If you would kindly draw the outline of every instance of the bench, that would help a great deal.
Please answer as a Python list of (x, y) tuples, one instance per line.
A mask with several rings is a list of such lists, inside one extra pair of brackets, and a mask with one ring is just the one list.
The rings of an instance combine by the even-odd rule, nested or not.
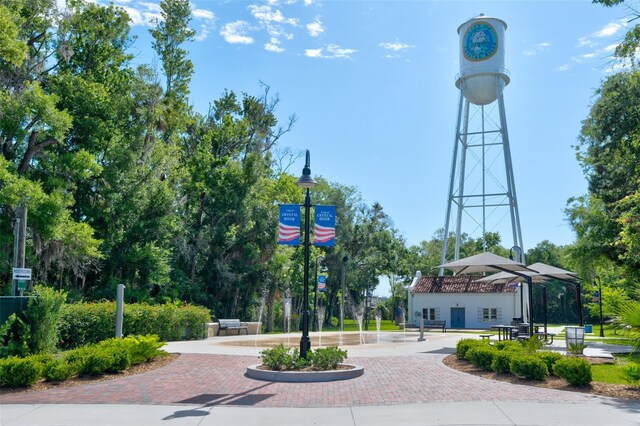
[(551, 345), (553, 342), (554, 338), (556, 335), (555, 333), (551, 333), (537, 332), (539, 333), (534, 333), (540, 340), (544, 341), (545, 346), (546, 345)]
[[(544, 342), (545, 345), (550, 345), (553, 343), (554, 337), (557, 335), (554, 333), (535, 332), (534, 335), (536, 337), (540, 340)], [(528, 340), (530, 336), (527, 334), (518, 334), (516, 338), (519, 340)]]
[(244, 323), (243, 323), (238, 319), (218, 319), (219, 327), (217, 332), (217, 336), (219, 336), (221, 331), (225, 329), (225, 335), (228, 335), (229, 330), (237, 330), (239, 336), (243, 329), (248, 336), (248, 326)]
[(446, 333), (446, 321), (444, 320), (424, 320), (424, 329), (429, 328), (434, 329), (432, 328), (437, 328), (442, 330), (442, 333)]
[(495, 335), (493, 334), (481, 334), (479, 335), (483, 341), (485, 340), (490, 341), (490, 338)]

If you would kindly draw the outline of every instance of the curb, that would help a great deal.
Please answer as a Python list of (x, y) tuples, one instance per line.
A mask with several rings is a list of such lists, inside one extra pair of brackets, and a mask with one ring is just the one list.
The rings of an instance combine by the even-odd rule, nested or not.
[(255, 365), (247, 367), (246, 376), (253, 379), (276, 382), (287, 382), (291, 383), (312, 382), (326, 382), (352, 379), (363, 375), (364, 371), (364, 367), (360, 366), (350, 366), (354, 368), (346, 370), (312, 371), (274, 371), (257, 369), (258, 365)]

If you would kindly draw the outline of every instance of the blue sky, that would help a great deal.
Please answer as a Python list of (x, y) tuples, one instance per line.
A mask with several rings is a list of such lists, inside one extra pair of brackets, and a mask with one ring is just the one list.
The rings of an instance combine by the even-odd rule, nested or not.
[[(525, 251), (545, 239), (557, 244), (569, 244), (575, 239), (562, 214), (568, 198), (586, 193), (586, 183), (572, 148), (600, 83), (612, 70), (612, 52), (627, 30), (628, 10), (624, 7), (608, 8), (585, 1), (287, 1), (234, 1), (194, 0), (192, 27), (197, 30), (196, 41), (188, 46), (196, 70), (191, 85), (191, 99), (194, 109), (205, 114), (209, 104), (226, 89), (258, 95), (263, 81), (281, 98), (277, 113), (283, 122), (291, 113), (299, 116), (295, 128), (281, 140), (281, 146), (297, 151), (310, 149), (312, 173), (342, 184), (357, 186), (368, 203), (379, 201), (410, 244), (431, 238), (436, 230), (443, 226), (459, 93), (454, 84), (459, 68), (457, 26), (480, 13), (506, 21), (506, 65), (512, 76), (504, 94)], [(131, 50), (141, 61), (155, 62), (148, 33), (150, 19), (159, 16), (158, 1), (115, 0), (130, 13), (138, 39)], [(504, 220), (503, 245), (510, 246), (509, 221)], [(300, 174), (304, 162), (302, 158), (289, 169), (292, 174)]]

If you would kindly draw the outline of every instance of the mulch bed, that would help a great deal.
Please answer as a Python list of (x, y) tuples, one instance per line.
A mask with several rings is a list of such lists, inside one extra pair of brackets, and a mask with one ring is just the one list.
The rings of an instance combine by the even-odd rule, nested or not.
[[(447, 356), (444, 360), (444, 364), (453, 369), (485, 378), (500, 381), (531, 386), (561, 390), (586, 393), (597, 395), (617, 398), (632, 399), (640, 400), (640, 388), (634, 388), (626, 385), (618, 384), (612, 384), (597, 382), (592, 382), (590, 385), (577, 387), (569, 385), (564, 379), (554, 376), (549, 376), (546, 380), (542, 381), (530, 380), (522, 379), (510, 374), (500, 374), (490, 371), (482, 370), (465, 360), (460, 360), (455, 354)], [(609, 359), (587, 357), (586, 359), (593, 364), (600, 363), (612, 363)]]

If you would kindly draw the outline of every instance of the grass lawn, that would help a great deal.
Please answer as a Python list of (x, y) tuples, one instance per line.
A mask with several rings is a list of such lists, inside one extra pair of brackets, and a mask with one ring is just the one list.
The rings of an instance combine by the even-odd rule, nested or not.
[(592, 371), (593, 381), (614, 384), (627, 384), (623, 370), (624, 366), (630, 363), (635, 363), (640, 365), (640, 354), (635, 354), (631, 355), (615, 355), (615, 363), (611, 364), (598, 364), (592, 365)]
[[(380, 328), (381, 331), (403, 331), (402, 327), (395, 325), (395, 322), (391, 320), (382, 320)], [(344, 319), (344, 332), (359, 331), (359, 327), (357, 321), (352, 319)], [(330, 332), (332, 331), (336, 332), (339, 331), (339, 327), (337, 323), (329, 327), (325, 325), (322, 330)], [(376, 320), (369, 320), (369, 332), (373, 331), (373, 332), (377, 331), (376, 324)]]

